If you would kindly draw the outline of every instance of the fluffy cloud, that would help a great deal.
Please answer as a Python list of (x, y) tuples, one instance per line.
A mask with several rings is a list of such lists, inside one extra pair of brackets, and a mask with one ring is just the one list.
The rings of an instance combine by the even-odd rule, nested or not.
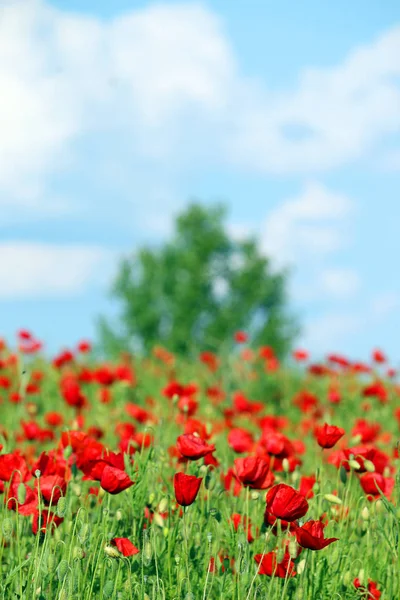
[[(8, 91), (0, 97), (0, 203), (9, 210), (18, 203), (27, 210), (58, 213), (60, 206), (48, 198), (49, 181), (60, 172), (74, 172), (83, 156), (88, 167), (99, 173), (118, 163), (128, 180), (133, 161), (152, 160), (155, 167), (167, 164), (173, 169), (199, 168), (209, 161), (265, 173), (312, 172), (329, 169), (362, 156), (385, 135), (399, 130), (400, 104), (399, 76), (400, 28), (394, 28), (364, 47), (355, 49), (336, 67), (325, 69), (307, 69), (300, 73), (297, 84), (290, 91), (268, 90), (262, 81), (251, 80), (239, 69), (233, 49), (220, 21), (210, 9), (194, 4), (153, 5), (126, 13), (107, 21), (58, 10), (41, 0), (17, 0), (3, 5), (0, 26), (0, 88)], [(335, 239), (326, 231), (315, 243), (319, 249), (336, 245)], [(93, 164), (93, 144), (103, 152), (101, 168)]]
[(296, 262), (300, 259), (319, 262), (327, 255), (341, 248), (345, 242), (344, 225), (352, 210), (352, 203), (347, 196), (334, 192), (317, 182), (311, 182), (306, 185), (302, 193), (296, 197), (288, 199), (280, 204), (277, 208), (269, 213), (262, 229), (262, 247), (266, 254), (273, 257), (275, 264), (280, 265)]
[(355, 295), (359, 290), (361, 286), (361, 280), (359, 274), (351, 268), (327, 268), (321, 273), (320, 280), (320, 287), (322, 292), (326, 292), (329, 297), (334, 298), (342, 298), (346, 299)]
[(0, 243), (0, 300), (24, 298), (34, 298), (58, 296), (62, 297), (77, 294), (89, 286), (101, 284), (108, 273), (110, 266), (110, 254), (99, 246), (71, 245), (64, 246), (52, 244), (21, 242), (13, 242)]

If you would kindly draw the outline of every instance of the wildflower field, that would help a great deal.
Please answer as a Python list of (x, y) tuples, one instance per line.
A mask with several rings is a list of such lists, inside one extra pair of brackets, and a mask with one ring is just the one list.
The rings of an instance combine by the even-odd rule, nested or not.
[(155, 348), (150, 358), (138, 358), (125, 354), (115, 363), (96, 361), (87, 342), (46, 361), (41, 355), (40, 344), (27, 331), (20, 331), (18, 349), (11, 350), (2, 342), (0, 353), (0, 599), (136, 599), (329, 600), (336, 599), (391, 600), (400, 598), (398, 441), (400, 416), (400, 386), (382, 351), (374, 351), (368, 364), (355, 363), (335, 354), (315, 364), (304, 350), (295, 351), (288, 364), (281, 365), (270, 347), (251, 348), (245, 334), (238, 331), (236, 350), (230, 354), (203, 352), (191, 359), (179, 359), (162, 348)]

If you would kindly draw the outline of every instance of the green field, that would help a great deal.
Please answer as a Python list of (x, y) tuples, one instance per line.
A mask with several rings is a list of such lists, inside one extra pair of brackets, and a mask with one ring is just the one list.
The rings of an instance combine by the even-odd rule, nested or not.
[(248, 349), (240, 344), (232, 355), (219, 357), (208, 352), (184, 361), (157, 347), (149, 359), (124, 356), (113, 364), (93, 361), (89, 352), (64, 353), (52, 360), (3, 348), (0, 357), (0, 488), (2, 500), (0, 511), (0, 597), (7, 599), (131, 599), (318, 600), (349, 599), (390, 600), (400, 598), (398, 440), (400, 386), (378, 352), (368, 365), (352, 363), (339, 356), (332, 356), (323, 363), (312, 364), (301, 353), (286, 366), (280, 365), (269, 348)]

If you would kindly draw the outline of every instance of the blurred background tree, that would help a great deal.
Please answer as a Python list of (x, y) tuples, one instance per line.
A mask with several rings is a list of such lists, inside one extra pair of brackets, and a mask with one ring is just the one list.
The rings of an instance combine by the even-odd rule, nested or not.
[(283, 357), (289, 350), (297, 330), (295, 323), (287, 312), (286, 297), (287, 272), (272, 272), (269, 259), (261, 253), (255, 239), (238, 240), (230, 236), (225, 225), (226, 209), (220, 205), (209, 207), (192, 203), (176, 220), (172, 239), (159, 247), (144, 247), (121, 262), (111, 293), (120, 305), (120, 321), (114, 326), (103, 318), (98, 322), (103, 349), (109, 354), (123, 349), (148, 351), (157, 344), (177, 353), (186, 353), (192, 350), (218, 350), (221, 345), (228, 346), (233, 343), (234, 333), (238, 330), (246, 330), (253, 344), (272, 345), (278, 357)]

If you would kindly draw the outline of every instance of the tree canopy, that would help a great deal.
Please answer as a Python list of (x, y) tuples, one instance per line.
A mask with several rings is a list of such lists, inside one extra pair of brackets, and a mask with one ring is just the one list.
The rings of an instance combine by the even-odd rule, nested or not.
[(142, 247), (121, 262), (111, 293), (120, 305), (120, 322), (114, 325), (104, 319), (100, 319), (100, 332), (104, 348), (108, 351), (121, 349), (150, 351), (152, 347), (160, 344), (173, 352), (186, 353), (192, 350), (216, 350), (223, 344), (231, 344), (236, 330), (246, 330), (253, 343), (271, 345), (278, 356), (283, 356), (289, 349), (296, 331), (295, 325), (287, 310), (286, 292), (287, 272), (273, 272), (269, 258), (262, 254), (255, 239), (238, 240), (230, 235), (225, 223), (226, 209), (220, 205), (208, 207), (192, 203), (176, 220), (172, 238), (158, 247)]

